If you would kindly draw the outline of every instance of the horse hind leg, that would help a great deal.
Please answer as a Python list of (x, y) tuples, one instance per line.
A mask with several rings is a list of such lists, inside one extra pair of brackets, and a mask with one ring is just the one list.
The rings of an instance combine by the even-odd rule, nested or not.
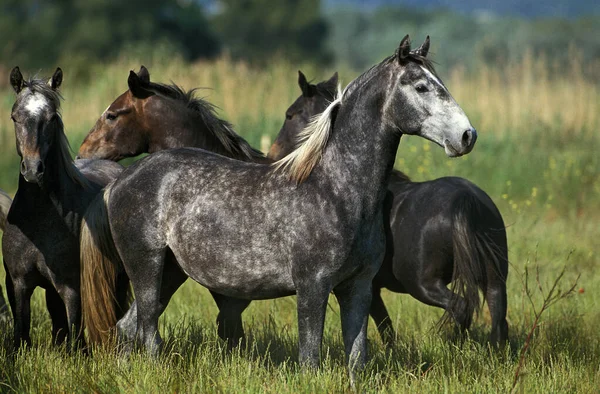
[(242, 313), (252, 301), (248, 300), (235, 298), (222, 295), (211, 291), (211, 293), (219, 309), (219, 313), (217, 317), (217, 323), (218, 335), (222, 340), (226, 341), (229, 349), (241, 344), (244, 338), (244, 332), (242, 320)]
[(463, 333), (468, 330), (471, 324), (473, 311), (469, 311), (463, 298), (453, 292), (446, 286), (442, 280), (435, 280), (421, 285), (418, 291), (409, 293), (416, 299), (428, 305), (438, 307), (444, 309), (449, 317), (455, 322), (460, 332)]
[(492, 327), (489, 339), (491, 344), (498, 346), (504, 346), (508, 338), (508, 324), (506, 320), (507, 304), (506, 288), (496, 288), (488, 287), (486, 297), (492, 321)]
[(381, 296), (381, 289), (373, 287), (372, 292), (372, 299), (370, 309), (370, 315), (374, 320), (380, 336), (384, 343), (388, 345), (392, 344), (396, 336), (389, 314)]
[(135, 295), (137, 311), (137, 326), (135, 338), (136, 345), (141, 346), (152, 356), (158, 356), (162, 346), (162, 339), (158, 330), (158, 321), (163, 308), (161, 308), (161, 294), (160, 294), (163, 270), (165, 262), (165, 255), (166, 249), (161, 249), (134, 254), (134, 250), (129, 251), (134, 258), (129, 259), (121, 253), (124, 262), (131, 262), (127, 266), (127, 271), (132, 283)]
[[(159, 315), (163, 313), (167, 306), (172, 296), (187, 279), (187, 275), (180, 269), (171, 251), (167, 250), (166, 261), (163, 270), (160, 291), (160, 304)], [(134, 300), (129, 309), (117, 323), (117, 330), (119, 342), (127, 344), (134, 341), (137, 329), (137, 302)]]
[(64, 303), (57, 291), (53, 287), (49, 287), (46, 291), (45, 297), (46, 299), (46, 305), (52, 321), (52, 336), (53, 344), (57, 346), (63, 344), (67, 339), (69, 332), (69, 327), (66, 310)]

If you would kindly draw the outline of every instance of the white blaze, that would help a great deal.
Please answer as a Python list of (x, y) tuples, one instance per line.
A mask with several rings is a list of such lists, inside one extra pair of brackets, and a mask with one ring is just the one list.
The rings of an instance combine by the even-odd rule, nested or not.
[(34, 116), (38, 115), (45, 109), (49, 106), (47, 99), (42, 95), (34, 93), (28, 97), (28, 101), (25, 105), (25, 110)]

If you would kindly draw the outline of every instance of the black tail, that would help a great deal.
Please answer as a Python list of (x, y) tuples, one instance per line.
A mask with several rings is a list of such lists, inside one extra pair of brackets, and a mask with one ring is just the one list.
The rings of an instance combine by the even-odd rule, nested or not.
[[(453, 253), (454, 261), (451, 288), (454, 294), (451, 300), (451, 310), (454, 316), (445, 313), (442, 319), (443, 323), (453, 318), (460, 325), (466, 329), (470, 328), (474, 312), (479, 312), (484, 301), (488, 286), (489, 274), (502, 272), (502, 261), (506, 259), (501, 252), (501, 248), (494, 241), (494, 234), (500, 230), (504, 231), (503, 223), (501, 229), (495, 228), (489, 224), (496, 222), (495, 213), (491, 212), (479, 199), (475, 194), (466, 191), (454, 199), (452, 209)], [(479, 289), (483, 294), (484, 299), (480, 298)]]

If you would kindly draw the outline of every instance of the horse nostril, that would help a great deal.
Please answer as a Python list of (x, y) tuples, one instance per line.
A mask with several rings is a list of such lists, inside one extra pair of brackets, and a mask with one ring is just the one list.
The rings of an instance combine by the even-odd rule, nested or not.
[(463, 146), (469, 146), (470, 138), (471, 138), (470, 133), (471, 135), (470, 130), (468, 130), (464, 132), (462, 138), (462, 142)]
[(24, 161), (21, 161), (21, 173), (24, 174), (27, 170), (26, 165)]
[(37, 166), (37, 170), (38, 174), (42, 174), (44, 172), (45, 168), (43, 162), (40, 161)]
[(472, 146), (475, 142), (477, 138), (477, 134), (476, 129), (472, 128), (467, 130), (463, 133), (462, 140), (462, 142), (463, 146), (467, 147)]

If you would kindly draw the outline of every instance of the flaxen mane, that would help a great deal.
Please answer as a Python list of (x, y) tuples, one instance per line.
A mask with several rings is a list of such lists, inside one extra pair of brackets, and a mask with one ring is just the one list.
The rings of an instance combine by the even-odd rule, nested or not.
[(154, 82), (150, 82), (148, 86), (151, 90), (162, 95), (182, 102), (191, 110), (197, 113), (208, 128), (228, 152), (234, 155), (241, 155), (250, 160), (260, 159), (265, 158), (263, 154), (249, 145), (247, 141), (233, 131), (233, 128), (230, 123), (217, 117), (216, 112), (216, 107), (212, 104), (202, 99), (195, 96), (196, 88), (186, 91), (174, 83), (169, 85)]
[(287, 171), (289, 179), (299, 184), (306, 180), (320, 159), (331, 134), (332, 128), (332, 117), (336, 108), (341, 105), (343, 94), (338, 86), (338, 92), (335, 98), (324, 111), (324, 112), (312, 118), (307, 127), (296, 136), (297, 148), (286, 156), (273, 164), (276, 170), (281, 169)]

